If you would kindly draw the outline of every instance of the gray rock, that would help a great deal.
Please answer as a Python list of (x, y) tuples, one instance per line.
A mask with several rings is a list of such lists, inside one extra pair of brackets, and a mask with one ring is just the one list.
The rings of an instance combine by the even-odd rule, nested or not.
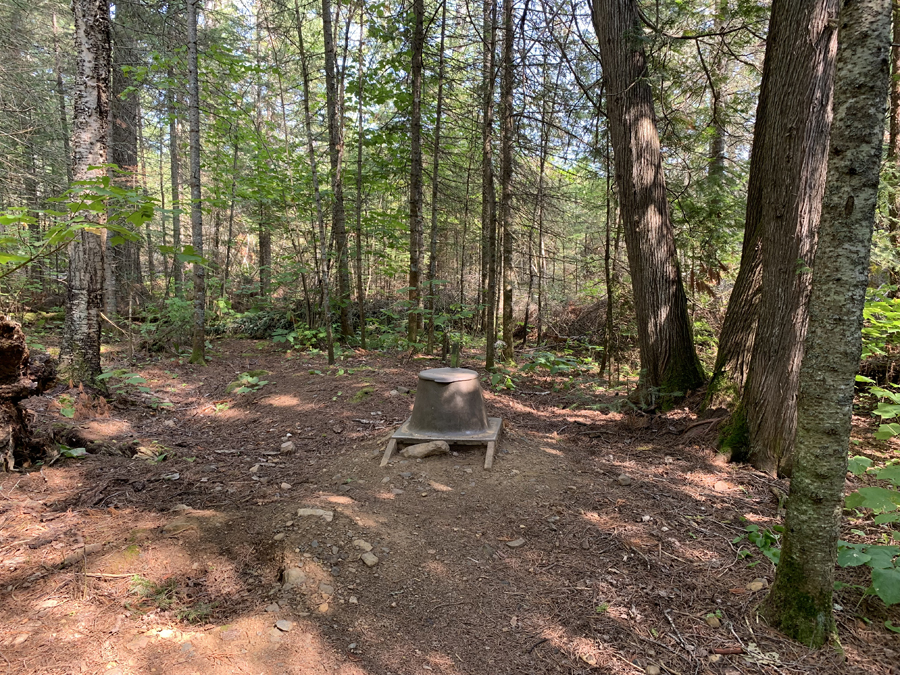
[(284, 540), (285, 537), (285, 533), (277, 533), (273, 538), (274, 541), (279, 541)]
[(324, 583), (320, 583), (318, 587), (319, 591), (323, 594), (327, 596), (333, 595), (334, 591), (333, 586)]
[(283, 632), (287, 632), (291, 631), (294, 626), (293, 622), (288, 620), (282, 619), (276, 622), (275, 626), (278, 630)]
[(633, 482), (632, 478), (626, 474), (620, 474), (617, 479), (618, 483), (623, 486), (630, 486)]
[(282, 443), (280, 447), (280, 451), (285, 454), (294, 452), (295, 446), (293, 442), (289, 441), (288, 442)]
[(511, 548), (518, 548), (522, 546), (526, 543), (523, 538), (519, 538), (512, 541), (506, 542), (506, 545)]
[(379, 558), (370, 552), (366, 552), (361, 555), (361, 560), (369, 567), (373, 567), (378, 564)]
[(301, 569), (297, 567), (293, 567), (285, 570), (283, 574), (283, 580), (284, 584), (297, 585), (304, 583), (306, 579), (305, 575)]
[(352, 545), (366, 552), (371, 551), (373, 547), (368, 541), (357, 539), (352, 542)]
[(278, 603), (272, 603), (265, 608), (265, 611), (271, 613), (279, 612), (281, 608)]
[(399, 453), (405, 457), (420, 459), (432, 456), (447, 454), (449, 453), (449, 444), (444, 441), (433, 441), (419, 444), (406, 447)]

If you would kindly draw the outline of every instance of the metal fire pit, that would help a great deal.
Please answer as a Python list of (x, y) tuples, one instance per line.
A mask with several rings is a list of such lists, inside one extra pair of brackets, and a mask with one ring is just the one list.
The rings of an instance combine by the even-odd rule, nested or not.
[(420, 371), (412, 415), (391, 437), (380, 465), (385, 467), (398, 444), (409, 445), (440, 440), (452, 445), (487, 445), (485, 469), (491, 469), (496, 444), (502, 425), (502, 419), (488, 417), (485, 410), (484, 401), (477, 373), (471, 370), (460, 368), (439, 368)]

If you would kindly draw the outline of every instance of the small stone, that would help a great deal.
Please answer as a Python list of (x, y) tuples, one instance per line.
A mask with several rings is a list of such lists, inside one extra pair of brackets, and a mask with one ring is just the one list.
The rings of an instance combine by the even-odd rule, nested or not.
[(355, 596), (350, 596), (349, 600), (349, 604), (356, 605), (358, 604), (358, 598)]
[(426, 492), (421, 492), (420, 495), (422, 497), (427, 497), (428, 495), (428, 493)]
[(166, 420), (162, 423), (167, 427), (173, 427), (175, 426), (175, 422), (172, 420)]
[(469, 474), (473, 473), (472, 472), (472, 468), (471, 467), (467, 467), (462, 470), (466, 473)]
[(259, 469), (260, 465), (261, 464), (255, 464), (249, 469), (250, 473), (257, 473)]
[(714, 615), (708, 615), (705, 619), (706, 624), (711, 628), (718, 628), (721, 626), (721, 622), (719, 618)]
[(280, 488), (283, 490), (288, 490), (292, 488), (292, 485), (288, 483), (284, 482), (280, 483)]
[(188, 511), (193, 510), (188, 506), (184, 504), (177, 504), (170, 509), (173, 512)]
[(265, 611), (271, 613), (279, 612), (281, 608), (280, 608), (279, 604), (275, 603), (272, 603), (265, 608)]
[(645, 667), (645, 675), (660, 675), (661, 671), (659, 667), (655, 665), (651, 664)]
[(279, 630), (283, 632), (287, 632), (291, 631), (294, 625), (292, 621), (282, 619), (275, 622), (275, 627)]
[(644, 515), (641, 517), (641, 521), (644, 522), (650, 522), (652, 519), (653, 518), (649, 515)]
[(319, 591), (324, 595), (329, 596), (333, 595), (334, 591), (333, 586), (324, 583), (320, 583), (318, 587)]
[(290, 520), (285, 523), (285, 527), (290, 527), (293, 525), (293, 521), (291, 520)]
[(285, 539), (285, 533), (277, 533), (273, 538), (274, 541), (280, 541)]
[(748, 583), (746, 587), (749, 591), (753, 592), (757, 592), (767, 588), (768, 584), (767, 580), (763, 578), (758, 578)]
[(358, 645), (355, 643), (350, 643), (348, 647), (349, 650), (356, 650)]
[(519, 538), (512, 541), (506, 542), (506, 545), (511, 548), (518, 548), (522, 546), (526, 543), (524, 538)]
[(318, 606), (317, 611), (321, 613), (326, 613), (328, 612), (330, 607), (328, 602), (324, 602)]
[(397, 388), (396, 386), (396, 391), (400, 394), (405, 394), (403, 395), (410, 393), (410, 389), (406, 387), (402, 386), (398, 386)]
[(280, 449), (281, 453), (285, 453), (285, 454), (294, 452), (295, 446), (293, 442), (289, 441), (281, 444)]
[(390, 482), (391, 479), (390, 476), (386, 476), (381, 480), (382, 484), (386, 484)]
[(304, 583), (306, 579), (305, 575), (301, 569), (297, 567), (293, 567), (285, 570), (283, 574), (283, 580), (284, 584), (297, 585)]
[(373, 567), (378, 564), (379, 558), (370, 552), (366, 552), (361, 555), (361, 560), (369, 567)]
[(405, 491), (403, 489), (395, 488), (390, 491), (394, 495), (399, 495), (404, 494)]
[(398, 393), (400, 392), (395, 389), (389, 392), (389, 396), (394, 397), (401, 395)]
[(626, 474), (620, 474), (617, 479), (618, 483), (623, 486), (630, 486), (633, 482), (632, 478)]
[(400, 454), (405, 457), (419, 459), (425, 458), (431, 456), (440, 455), (449, 453), (449, 444), (444, 441), (433, 441), (431, 442), (418, 444), (409, 446), (400, 451)]
[(722, 655), (716, 654), (711, 654), (713, 655), (709, 655), (708, 659), (710, 663), (714, 664), (719, 663), (722, 659)]
[(359, 539), (355, 539), (352, 543), (355, 547), (359, 548), (364, 551), (367, 552), (371, 551), (373, 547), (369, 542)]

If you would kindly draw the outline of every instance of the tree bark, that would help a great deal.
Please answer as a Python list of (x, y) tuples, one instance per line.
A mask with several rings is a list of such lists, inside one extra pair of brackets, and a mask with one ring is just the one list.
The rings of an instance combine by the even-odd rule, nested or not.
[[(900, 250), (900, 4), (893, 9), (893, 32), (891, 54), (891, 70), (892, 74), (890, 91), (889, 130), (889, 141), (887, 151), (888, 166), (891, 173), (891, 185), (893, 189), (889, 196), (888, 209), (888, 229), (892, 245), (895, 250)], [(891, 284), (900, 286), (900, 271), (891, 270), (890, 279)], [(900, 289), (894, 291), (894, 297), (900, 297)]]
[(424, 39), (424, 0), (412, 0), (414, 27), (411, 47), (412, 51), (411, 70), (412, 103), (410, 117), (410, 139), (411, 155), (410, 159), (409, 230), (409, 300), (407, 334), (407, 340), (411, 343), (417, 342), (418, 328), (420, 323), (422, 250), (420, 244), (423, 238), (424, 225), (423, 164), (421, 141), (422, 132), (421, 107)]
[(363, 350), (367, 350), (367, 339), (364, 284), (363, 279), (363, 238), (361, 221), (363, 201), (362, 184), (364, 129), (363, 125), (364, 117), (364, 81), (363, 74), (364, 66), (365, 4), (360, 2), (360, 32), (358, 54), (358, 90), (357, 94), (358, 102), (358, 139), (356, 165), (356, 222), (355, 227), (356, 247), (355, 251), (356, 263), (356, 290), (360, 327), (360, 345)]
[(731, 439), (738, 438), (745, 418), (747, 443), (731, 442), (732, 460), (748, 459), (755, 468), (774, 474), (790, 475), (790, 452), (796, 431), (797, 392), (808, 314), (808, 303), (817, 228), (824, 186), (833, 89), (838, 0), (776, 0), (773, 4), (765, 67), (771, 69), (770, 94), (776, 106), (765, 115), (763, 132), (768, 138), (763, 155), (758, 156), (763, 174), (761, 190), (762, 269), (756, 334), (742, 401), (731, 428)]
[(319, 235), (320, 257), (320, 278), (323, 297), (322, 304), (323, 321), (326, 332), (326, 341), (328, 364), (333, 365), (335, 361), (329, 291), (329, 271), (327, 263), (327, 244), (324, 215), (318, 175), (310, 108), (309, 64), (304, 45), (301, 16), (299, 8), (298, 0), (294, 0), (295, 17), (297, 23), (298, 49), (300, 56), (303, 85), (303, 99), (304, 117), (311, 174)]
[(862, 315), (868, 278), (870, 249), (878, 191), (885, 108), (889, 87), (891, 4), (889, 0), (844, 0), (840, 17), (840, 35), (834, 91), (834, 118), (809, 311), (809, 326), (800, 377), (796, 447), (782, 551), (771, 591), (760, 610), (773, 626), (810, 647), (822, 646), (834, 631), (832, 591), (850, 432), (855, 379), (861, 352)]
[(350, 290), (345, 207), (343, 193), (343, 164), (344, 150), (343, 127), (343, 101), (339, 99), (339, 92), (336, 71), (336, 57), (331, 9), (331, 0), (322, 0), (323, 26), (325, 49), (326, 92), (329, 138), (329, 152), (331, 167), (332, 207), (332, 233), (335, 243), (335, 252), (338, 282), (339, 307), (341, 335), (345, 340), (352, 335), (348, 312)]
[(515, 131), (513, 115), (513, 98), (514, 76), (513, 59), (514, 21), (513, 0), (504, 0), (504, 12), (503, 27), (504, 31), (501, 84), (501, 171), (500, 226), (502, 234), (503, 279), (502, 339), (504, 344), (502, 352), (503, 359), (509, 363), (515, 360), (513, 329), (513, 287), (514, 279), (513, 256), (512, 209), (513, 138)]
[(496, 224), (496, 197), (494, 185), (493, 154), (493, 138), (496, 34), (497, 14), (496, 0), (484, 0), (483, 7), (482, 114), (482, 211), (481, 215), (482, 235), (482, 264), (486, 274), (486, 285), (482, 283), (486, 348), (485, 369), (492, 370), (495, 364), (496, 317), (496, 285), (497, 281), (496, 266), (497, 241)]
[[(202, 203), (200, 167), (200, 122), (199, 109), (200, 103), (197, 36), (198, 4), (201, 0), (187, 0), (188, 52), (189, 135), (190, 155), (191, 226), (194, 255), (203, 257)], [(203, 261), (194, 261), (193, 266), (194, 297), (193, 302), (194, 309), (191, 363), (205, 364), (205, 308), (206, 302), (205, 269)]]
[(646, 78), (646, 58), (640, 43), (642, 29), (635, 0), (593, 0), (593, 19), (599, 42), (604, 81), (608, 92), (608, 110), (616, 176), (634, 296), (641, 364), (640, 396), (647, 403), (656, 404), (659, 395), (681, 396), (703, 384), (704, 376), (694, 348), (685, 294), (676, 256), (674, 232), (669, 213), (652, 92)]
[[(107, 164), (108, 154), (109, 95), (111, 55), (108, 0), (75, 0), (72, 5), (75, 27), (75, 49), (77, 65), (73, 123), (73, 180), (80, 181), (101, 178), (103, 171), (88, 167)], [(68, 284), (64, 333), (60, 350), (61, 370), (67, 378), (77, 382), (91, 382), (101, 373), (100, 352), (100, 326), (103, 291), (104, 259), (106, 233), (104, 212), (97, 212), (93, 228), (80, 229), (68, 247)]]
[(428, 289), (427, 300), (428, 316), (427, 339), (427, 353), (432, 354), (434, 349), (436, 289), (435, 284), (437, 269), (437, 228), (438, 224), (437, 207), (439, 192), (439, 167), (443, 102), (445, 60), (444, 52), (446, 29), (446, 10), (447, 0), (442, 0), (441, 4), (442, 12), (439, 48), (438, 84), (432, 170), (431, 211), (429, 246)]
[(181, 210), (180, 193), (179, 136), (179, 125), (172, 82), (174, 75), (171, 68), (168, 72), (169, 88), (166, 93), (169, 122), (170, 183), (171, 182), (172, 231), (173, 251), (172, 273), (175, 297), (183, 297), (183, 263), (179, 257), (182, 249), (181, 242)]
[(56, 91), (59, 104), (60, 124), (65, 161), (67, 181), (70, 187), (73, 179), (72, 173), (71, 151), (68, 124), (67, 121), (66, 110), (65, 91), (62, 73), (58, 40), (58, 29), (57, 25), (56, 12), (52, 11), (52, 18), (53, 43), (54, 55), (54, 66), (56, 85)]

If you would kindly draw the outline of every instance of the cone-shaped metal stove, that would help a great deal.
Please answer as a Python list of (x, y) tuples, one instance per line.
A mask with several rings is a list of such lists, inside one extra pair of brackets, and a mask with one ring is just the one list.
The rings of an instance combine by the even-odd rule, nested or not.
[(487, 445), (485, 468), (489, 469), (492, 464), (495, 447), (502, 425), (501, 418), (488, 418), (481, 389), (476, 371), (459, 368), (439, 368), (420, 371), (412, 415), (394, 434), (388, 444), (380, 466), (385, 466), (398, 444), (408, 445), (438, 440), (446, 441), (449, 445)]

